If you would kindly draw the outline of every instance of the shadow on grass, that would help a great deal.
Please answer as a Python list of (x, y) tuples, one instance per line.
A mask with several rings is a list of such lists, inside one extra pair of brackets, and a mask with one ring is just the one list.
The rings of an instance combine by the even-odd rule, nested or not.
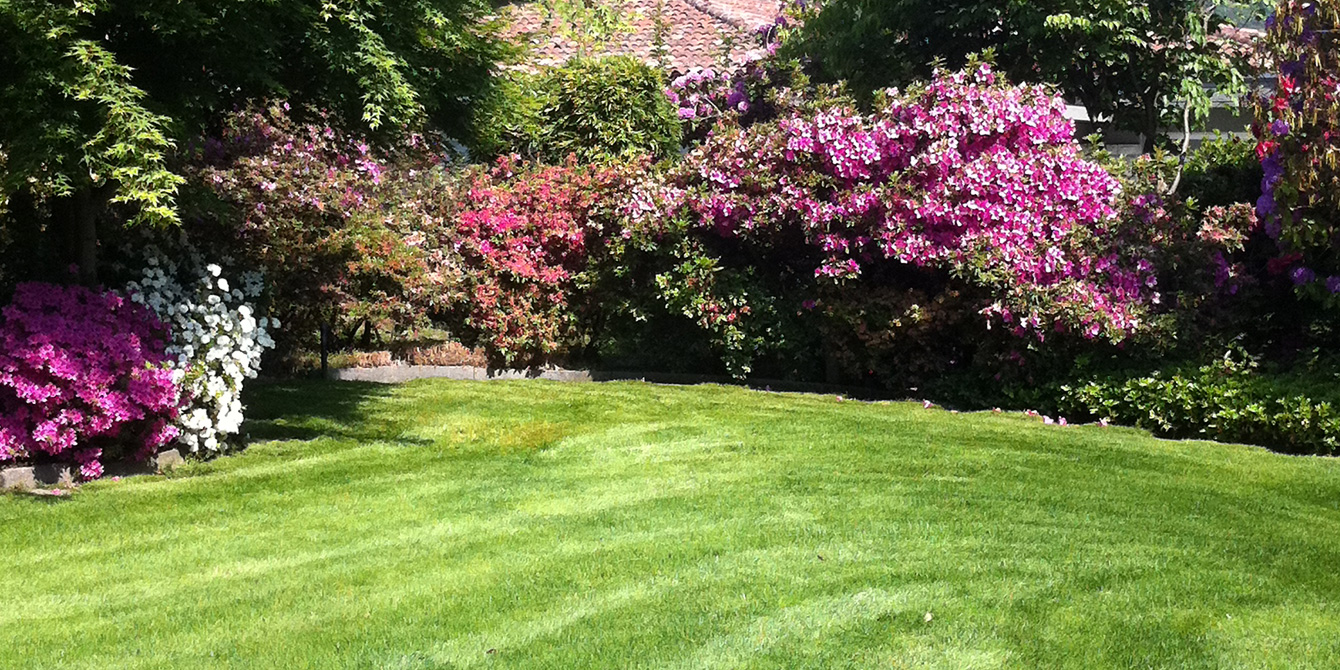
[(413, 422), (396, 416), (379, 405), (392, 396), (395, 387), (382, 384), (312, 380), (254, 384), (246, 389), (244, 400), (247, 407), (247, 421), (244, 429), (252, 441), (310, 440), (323, 437), (364, 441), (392, 441), (426, 443), (423, 439), (406, 440), (403, 433)]

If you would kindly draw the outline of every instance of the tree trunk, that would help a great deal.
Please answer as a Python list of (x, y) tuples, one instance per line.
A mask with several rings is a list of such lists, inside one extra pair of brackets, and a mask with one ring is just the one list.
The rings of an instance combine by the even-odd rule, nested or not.
[(1151, 91), (1149, 96), (1144, 101), (1144, 111), (1143, 145), (1142, 149), (1144, 154), (1152, 154), (1155, 148), (1159, 132), (1160, 111), (1158, 105), (1159, 95), (1157, 91)]
[(73, 211), (74, 235), (79, 282), (85, 286), (92, 287), (98, 285), (98, 239), (96, 225), (101, 199), (97, 194), (82, 189), (76, 193)]

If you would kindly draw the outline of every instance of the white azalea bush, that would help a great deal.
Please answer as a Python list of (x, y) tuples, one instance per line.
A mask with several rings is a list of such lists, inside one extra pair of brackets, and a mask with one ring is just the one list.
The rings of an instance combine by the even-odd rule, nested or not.
[(147, 245), (137, 252), (144, 262), (138, 278), (125, 287), (132, 300), (145, 305), (171, 327), (171, 342), (167, 351), (172, 365), (182, 373), (183, 402), (177, 422), (181, 447), (192, 453), (216, 453), (228, 450), (230, 436), (240, 433), (244, 409), (240, 394), (245, 380), (258, 376), (263, 351), (274, 346), (270, 331), (279, 327), (278, 320), (258, 315), (256, 305), (263, 291), (263, 276), (258, 271), (239, 272), (231, 282), (221, 265), (208, 262), (183, 237), (170, 255), (156, 245)]

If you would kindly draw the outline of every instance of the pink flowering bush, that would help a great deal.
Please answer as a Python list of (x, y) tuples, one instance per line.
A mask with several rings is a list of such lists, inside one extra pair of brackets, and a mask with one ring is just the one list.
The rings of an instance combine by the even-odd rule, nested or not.
[[(1124, 244), (1118, 212), (1120, 183), (1101, 166), (1082, 157), (1060, 99), (1044, 88), (1003, 83), (985, 64), (958, 73), (939, 72), (930, 83), (905, 92), (889, 91), (871, 115), (842, 106), (794, 110), (775, 120), (742, 128), (722, 125), (662, 182), (650, 181), (634, 192), (626, 210), (652, 239), (674, 234), (678, 220), (724, 268), (743, 261), (765, 272), (809, 280), (792, 299), (796, 309), (827, 315), (828, 340), (851, 328), (863, 333), (852, 346), (897, 339), (870, 331), (924, 323), (934, 305), (953, 305), (954, 324), (968, 323), (956, 316), (966, 309), (979, 332), (995, 330), (1040, 343), (1058, 332), (1080, 339), (1121, 342), (1146, 330), (1151, 307), (1160, 300), (1155, 264), (1142, 247)], [(750, 330), (750, 315), (737, 304), (710, 325), (718, 341), (727, 328)], [(864, 296), (883, 294), (886, 307), (870, 312), (861, 305)], [(936, 299), (949, 291), (954, 300)]]
[(764, 242), (778, 236), (797, 234), (820, 253), (815, 276), (838, 282), (859, 278), (864, 266), (890, 260), (910, 267), (943, 269), (992, 289), (999, 299), (981, 309), (985, 318), (1018, 333), (1039, 336), (1056, 329), (1074, 329), (1090, 338), (1124, 339), (1138, 330), (1143, 306), (1157, 296), (1151, 262), (1124, 257), (1121, 249), (1104, 243), (1116, 217), (1118, 182), (1100, 166), (1082, 159), (1060, 99), (1040, 87), (1004, 85), (985, 65), (973, 71), (939, 74), (926, 87), (890, 97), (871, 117), (840, 108), (720, 136), (692, 154), (678, 177), (686, 196), (683, 206), (702, 228), (747, 242)]
[(602, 210), (621, 192), (639, 163), (623, 167), (544, 166), (519, 163), (504, 157), (491, 170), (476, 173), (467, 197), (453, 226), (445, 230), (470, 271), (466, 273), (467, 298), (463, 325), (496, 364), (530, 366), (550, 361), (577, 340), (580, 327), (574, 298), (580, 274), (586, 270), (589, 251), (618, 230), (606, 224)]
[(31, 283), (19, 285), (10, 304), (0, 314), (0, 462), (47, 458), (77, 463), (81, 478), (92, 479), (102, 475), (102, 459), (128, 451), (143, 459), (178, 437), (172, 422), (176, 416), (180, 394), (177, 377), (166, 364), (167, 329), (150, 311), (114, 292), (100, 292), (81, 287)]
[(605, 214), (632, 174), (648, 167), (641, 159), (609, 166), (537, 165), (506, 156), (491, 167), (460, 165), (421, 137), (382, 149), (318, 122), (301, 122), (279, 104), (262, 110), (249, 110), (232, 118), (222, 140), (210, 141), (197, 159), (196, 181), (229, 206), (223, 215), (206, 213), (220, 221), (211, 240), (265, 273), (272, 313), (288, 326), (278, 339), (281, 350), (312, 345), (322, 324), (331, 325), (339, 345), (367, 345), (439, 326), (483, 350), (495, 365), (532, 366), (552, 361), (580, 339), (577, 307), (571, 302), (590, 250), (618, 231)]
[[(194, 225), (193, 236), (214, 253), (231, 254), (265, 273), (270, 289), (271, 313), (289, 326), (277, 338), (281, 348), (290, 349), (301, 342), (312, 342), (322, 325), (329, 325), (346, 343), (362, 332), (366, 340), (427, 325), (429, 311), (457, 296), (458, 265), (453, 249), (428, 246), (426, 233), (452, 214), (450, 204), (460, 190), (437, 154), (427, 149), (422, 138), (412, 137), (393, 152), (377, 149), (362, 139), (342, 133), (317, 114), (303, 123), (283, 103), (244, 111), (230, 117), (220, 138), (207, 140), (193, 155), (193, 181), (227, 207), (201, 209), (197, 216), (218, 225)], [(441, 194), (425, 203), (424, 193)]]

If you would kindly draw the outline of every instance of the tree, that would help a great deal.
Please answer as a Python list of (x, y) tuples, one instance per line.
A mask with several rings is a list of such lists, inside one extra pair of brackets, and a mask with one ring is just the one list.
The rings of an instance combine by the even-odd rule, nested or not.
[(543, 0), (541, 7), (545, 19), (544, 28), (553, 32), (576, 47), (576, 57), (589, 58), (607, 50), (614, 41), (623, 35), (634, 32), (634, 22), (642, 17), (640, 12), (631, 8), (629, 0)]
[(171, 168), (171, 153), (184, 141), (201, 133), (250, 98), (279, 97), (327, 109), (348, 123), (387, 135), (426, 125), (461, 133), (470, 118), (471, 102), (488, 85), (490, 68), (508, 50), (495, 36), (497, 27), (484, 19), (492, 7), (485, 0), (0, 0), (0, 237), (43, 235), (66, 250), (65, 259), (78, 263), (82, 281), (95, 283), (97, 268), (96, 221), (108, 204), (122, 206), (132, 222), (173, 223), (179, 219), (176, 197), (183, 178)]
[(1123, 0), (832, 0), (803, 16), (805, 23), (786, 47), (792, 54), (806, 56), (817, 81), (849, 81), (858, 95), (927, 77), (937, 60), (957, 68), (972, 54), (992, 50), (1000, 67), (1012, 80), (1054, 83), (1072, 99), (1084, 103), (1092, 116), (1110, 118), (1115, 125), (1144, 132), (1149, 150), (1163, 122), (1186, 117), (1188, 122), (1208, 116), (1212, 92), (1239, 94), (1245, 91), (1245, 59), (1215, 37), (1227, 10), (1260, 3), (1228, 3), (1203, 0), (1162, 0), (1148, 3)]

